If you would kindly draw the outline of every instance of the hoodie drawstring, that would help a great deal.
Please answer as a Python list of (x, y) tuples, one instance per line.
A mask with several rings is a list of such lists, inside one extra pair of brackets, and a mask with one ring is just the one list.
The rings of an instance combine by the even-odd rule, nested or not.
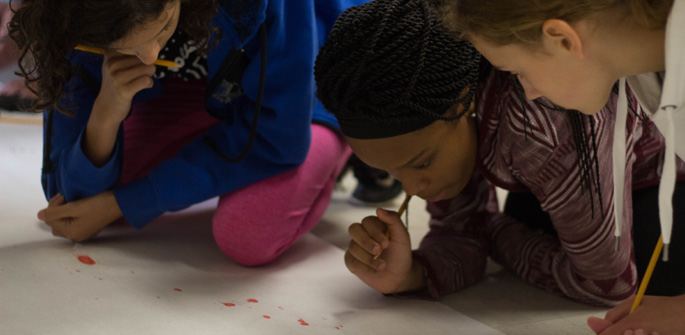
[(615, 251), (619, 251), (620, 240), (622, 232), (625, 177), (626, 155), (626, 134), (625, 136), (628, 108), (628, 101), (626, 93), (626, 81), (624, 77), (619, 80), (619, 91), (617, 103), (616, 117), (614, 133), (613, 148), (612, 156), (613, 160), (614, 197), (615, 237)]

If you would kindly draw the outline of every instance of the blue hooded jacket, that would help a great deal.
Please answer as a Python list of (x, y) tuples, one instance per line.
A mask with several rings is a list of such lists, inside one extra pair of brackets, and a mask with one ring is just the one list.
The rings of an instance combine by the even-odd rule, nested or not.
[[(222, 30), (222, 38), (208, 53), (208, 82), (212, 81), (231, 50), (242, 50), (249, 61), (242, 77), (243, 96), (226, 102), (208, 92), (205, 106), (214, 115), (220, 115), (221, 121), (180, 150), (175, 157), (163, 162), (144, 177), (122, 186), (117, 185), (122, 169), (123, 147), (123, 133), (121, 126), (111, 159), (102, 168), (95, 167), (84, 154), (81, 148), (82, 137), (102, 79), (102, 56), (76, 51), (71, 56), (71, 61), (80, 71), (65, 86), (63, 101), (68, 101), (75, 114), (72, 118), (56, 111), (44, 111), (44, 163), (42, 175), (43, 188), (48, 199), (61, 192), (69, 202), (112, 189), (125, 218), (136, 228), (141, 228), (164, 212), (181, 210), (194, 204), (232, 191), (299, 166), (307, 155), (311, 138), (310, 129), (312, 121), (335, 128), (339, 127), (333, 115), (327, 112), (316, 98), (313, 70), (315, 58), (336, 18), (348, 7), (366, 2), (362, 0), (218, 0), (218, 13), (212, 23)], [(246, 146), (254, 120), (255, 102), (260, 88), (259, 80), (262, 70), (260, 45), (264, 41), (267, 45), (267, 53), (262, 104), (254, 143), (244, 160), (234, 164), (218, 156), (215, 150), (231, 157), (238, 156)], [(158, 98), (164, 89), (164, 80), (155, 79), (154, 87), (138, 92), (132, 103)], [(260, 38), (259, 29), (263, 22), (266, 29), (266, 39)], [(208, 146), (207, 139), (215, 144)]]

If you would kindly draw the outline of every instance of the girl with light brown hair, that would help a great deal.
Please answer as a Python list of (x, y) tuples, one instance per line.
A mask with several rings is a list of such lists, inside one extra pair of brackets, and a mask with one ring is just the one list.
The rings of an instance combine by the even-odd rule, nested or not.
[[(664, 260), (668, 259), (669, 249), (674, 255), (678, 240), (670, 249), (673, 206), (671, 202), (676, 182), (676, 165), (679, 157), (685, 157), (685, 132), (675, 132), (685, 126), (685, 0), (581, 0), (575, 1), (553, 0), (438, 0), (442, 9), (443, 21), (456, 34), (467, 39), (496, 67), (516, 75), (530, 100), (544, 96), (561, 107), (578, 110), (586, 114), (595, 114), (604, 106), (617, 82), (619, 93), (613, 155), (615, 186), (614, 208), (619, 212), (625, 195), (621, 182), (628, 161), (621, 145), (626, 135), (625, 122), (628, 111), (628, 97), (631, 91), (638, 99), (640, 110), (645, 112), (663, 135), (666, 141), (661, 182), (659, 189), (659, 211), (661, 230), (665, 245)], [(646, 297), (641, 307), (628, 316), (631, 299), (607, 313), (606, 320), (591, 319), (588, 324), (598, 333), (610, 335), (640, 333), (685, 334), (685, 322), (681, 317), (685, 312), (685, 297)], [(617, 242), (622, 234), (620, 216), (616, 216), (615, 233)]]

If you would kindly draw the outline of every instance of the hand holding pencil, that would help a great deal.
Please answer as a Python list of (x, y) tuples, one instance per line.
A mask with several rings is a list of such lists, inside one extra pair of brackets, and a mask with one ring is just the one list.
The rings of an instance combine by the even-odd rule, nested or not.
[(594, 317), (588, 318), (588, 324), (592, 330), (601, 335), (648, 334), (670, 335), (685, 334), (685, 295), (673, 297), (649, 296), (644, 295), (663, 247), (663, 240), (660, 236), (636, 295), (633, 299), (629, 299), (608, 311), (604, 319)]
[[(353, 223), (349, 228), (349, 232), (351, 239), (345, 258), (346, 265), (350, 271), (371, 287), (383, 293), (391, 293), (417, 289), (425, 285), (423, 277), (423, 268), (418, 262), (414, 262), (411, 247), (410, 238), (398, 212), (384, 210), (379, 208), (376, 212), (376, 216), (365, 217), (360, 223)], [(374, 257), (382, 253), (382, 258)], [(386, 230), (390, 238), (386, 238)]]

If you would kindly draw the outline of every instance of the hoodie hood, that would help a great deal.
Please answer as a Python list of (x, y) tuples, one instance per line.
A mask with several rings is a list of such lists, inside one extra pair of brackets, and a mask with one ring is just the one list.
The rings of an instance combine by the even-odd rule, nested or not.
[[(670, 243), (673, 220), (673, 212), (672, 197), (676, 180), (676, 153), (680, 158), (685, 158), (685, 108), (685, 40), (682, 35), (685, 31), (685, 0), (675, 0), (667, 22), (665, 40), (665, 70), (663, 84), (660, 79), (660, 74), (645, 74), (631, 77), (626, 79), (631, 89), (636, 95), (642, 109), (647, 111), (654, 123), (663, 135), (665, 139), (665, 151), (662, 175), (659, 187), (659, 213), (662, 236), (664, 245), (663, 254), (663, 259), (668, 260), (668, 247)], [(627, 97), (625, 93), (625, 79), (620, 79), (619, 88), (623, 93), (619, 92), (619, 102), (617, 110), (617, 119), (614, 137), (614, 151), (613, 156), (614, 178), (615, 190), (619, 185), (622, 192), (616, 192), (614, 198), (615, 208), (622, 208), (623, 198), (623, 182), (622, 178), (625, 165), (625, 117), (627, 113)], [(621, 217), (616, 215), (616, 229), (615, 234), (618, 238), (621, 234)], [(682, 130), (676, 133), (675, 129)]]

